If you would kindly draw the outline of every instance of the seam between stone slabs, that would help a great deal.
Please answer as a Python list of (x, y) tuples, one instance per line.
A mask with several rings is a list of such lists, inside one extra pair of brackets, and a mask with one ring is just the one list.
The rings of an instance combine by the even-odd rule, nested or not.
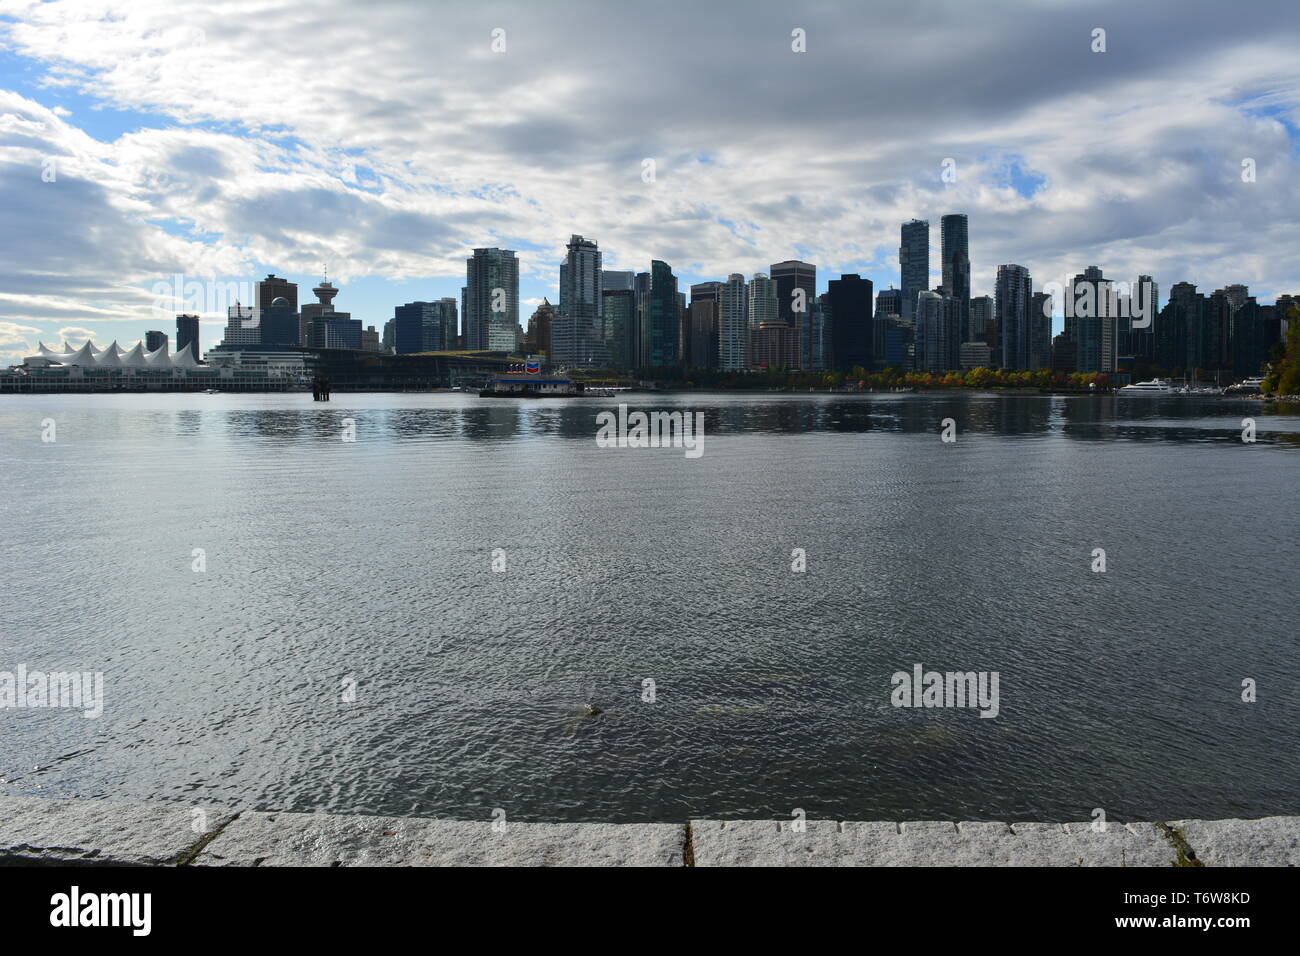
[(174, 862), (175, 866), (186, 866), (191, 865), (204, 849), (209, 845), (242, 815), (242, 811), (237, 812), (210, 833), (204, 833), (196, 843), (179, 854)]
[(1204, 867), (1204, 863), (1197, 858), (1195, 851), (1186, 838), (1177, 828), (1165, 822), (1155, 822), (1155, 827), (1174, 848), (1177, 855), (1174, 865), (1181, 867)]

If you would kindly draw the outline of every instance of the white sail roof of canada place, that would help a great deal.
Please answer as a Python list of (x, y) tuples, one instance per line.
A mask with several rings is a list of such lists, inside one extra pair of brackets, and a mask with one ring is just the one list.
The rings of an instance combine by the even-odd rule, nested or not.
[(28, 357), (23, 361), (39, 363), (51, 362), (70, 367), (95, 368), (129, 368), (148, 369), (195, 368), (201, 366), (188, 347), (172, 356), (166, 342), (157, 350), (146, 352), (142, 341), (129, 350), (123, 350), (115, 340), (107, 348), (99, 349), (88, 339), (79, 349), (72, 349), (66, 341), (62, 352), (45, 346), (43, 342), (38, 342), (37, 354)]

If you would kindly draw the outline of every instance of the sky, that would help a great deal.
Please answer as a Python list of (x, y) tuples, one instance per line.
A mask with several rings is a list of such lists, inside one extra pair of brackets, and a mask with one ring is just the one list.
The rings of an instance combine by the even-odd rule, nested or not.
[(132, 345), (150, 328), (174, 335), (177, 304), (160, 289), (203, 290), (203, 348), (220, 341), (225, 296), (273, 272), (299, 282), (302, 303), (325, 270), (340, 290), (335, 307), (380, 328), (400, 303), (460, 295), (467, 255), (478, 246), (514, 248), (520, 257), (521, 322), (544, 297), (557, 301), (558, 266), (571, 233), (597, 240), (607, 269), (646, 271), (652, 257), (670, 262), (684, 292), (688, 283), (760, 272), (789, 257), (817, 264), (819, 292), (839, 273), (860, 272), (881, 288), (898, 284), (899, 224), (914, 217), (931, 220), (931, 286), (939, 283), (939, 216), (955, 211), (969, 215), (972, 295), (990, 294), (999, 263), (1028, 266), (1038, 289), (1096, 264), (1116, 280), (1153, 274), (1163, 297), (1176, 280), (1208, 290), (1244, 282), (1261, 301), (1300, 291), (1300, 3), (1269, 0), (1148, 2), (793, 2), (665, 0), (392, 3), (133, 0), (128, 3), (0, 0), (0, 362), (18, 361), (41, 341)]

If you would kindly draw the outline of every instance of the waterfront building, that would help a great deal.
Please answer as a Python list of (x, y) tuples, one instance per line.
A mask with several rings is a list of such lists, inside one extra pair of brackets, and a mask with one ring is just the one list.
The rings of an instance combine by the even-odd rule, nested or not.
[(998, 267), (995, 288), (997, 334), (1001, 349), (999, 360), (1001, 368), (1013, 370), (1025, 370), (1030, 368), (1030, 320), (1029, 312), (1032, 296), (1032, 282), (1028, 269), (1018, 264), (1005, 264)]
[(276, 298), (284, 298), (296, 313), (298, 309), (298, 285), (274, 274), (268, 274), (266, 278), (256, 283), (256, 297), (255, 306), (259, 309), (270, 307)]
[(977, 341), (973, 342), (969, 341), (961, 343), (960, 360), (960, 367), (963, 372), (972, 370), (976, 368), (990, 368), (992, 360), (991, 350), (986, 343)]
[(828, 367), (848, 371), (859, 367), (868, 370), (872, 367), (873, 282), (856, 274), (845, 274), (827, 284), (830, 306), (829, 353), (827, 359)]
[(260, 344), (261, 340), (259, 309), (254, 306), (244, 306), (237, 304), (227, 308), (227, 324), (219, 347), (246, 347)]
[(960, 363), (960, 351), (955, 359), (951, 354), (951, 336), (958, 314), (954, 298), (937, 291), (923, 291), (918, 295), (916, 317), (914, 362), (918, 371), (929, 372), (941, 372), (956, 368)]
[(350, 313), (332, 312), (317, 316), (309, 321), (307, 346), (311, 348), (350, 349), (360, 350), (362, 346), (362, 322), (351, 318)]
[(1051, 357), (1051, 371), (1058, 373), (1068, 373), (1076, 371), (1077, 351), (1077, 344), (1063, 331), (1052, 338)]
[(1082, 372), (1116, 372), (1117, 332), (1115, 306), (1117, 302), (1111, 280), (1105, 278), (1100, 267), (1090, 266), (1072, 280), (1070, 295), (1071, 299), (1066, 306), (1066, 333), (1076, 340), (1078, 351), (1076, 370)]
[(756, 273), (749, 282), (747, 299), (748, 313), (748, 322), (751, 332), (765, 322), (774, 322), (778, 320), (779, 308), (776, 282), (763, 273)]
[(552, 350), (551, 361), (562, 366), (602, 366), (608, 363), (603, 317), (602, 257), (596, 242), (574, 233), (566, 246), (566, 257), (560, 268), (560, 293), (551, 333)]
[(998, 338), (995, 299), (990, 296), (981, 296), (970, 299), (970, 328), (967, 340), (983, 342), (989, 346), (991, 357), (995, 363), (1000, 363), (1001, 355), (1001, 345)]
[(796, 344), (796, 331), (794, 327), (778, 320), (767, 320), (751, 331), (750, 360), (751, 367), (758, 368), (783, 369), (794, 368), (798, 359)]
[(748, 290), (742, 274), (732, 273), (718, 291), (718, 334), (719, 338), (718, 353), (719, 367), (726, 371), (738, 371), (748, 368), (748, 313), (747, 298)]
[(199, 316), (186, 314), (176, 316), (176, 345), (178, 354), (188, 348), (191, 352), (196, 362), (200, 360), (200, 339)]
[(771, 265), (769, 274), (776, 287), (776, 294), (778, 305), (778, 319), (796, 328), (796, 340), (799, 353), (798, 368), (810, 369), (812, 349), (811, 314), (816, 300), (816, 266), (802, 261), (787, 260)]
[(299, 342), (305, 344), (309, 342), (309, 328), (312, 320), (326, 314), (334, 313), (332, 302), (339, 290), (326, 279), (311, 290), (317, 297), (317, 302), (302, 304), (299, 316)]
[(929, 288), (929, 259), (930, 245), (928, 220), (914, 219), (902, 224), (899, 254), (902, 307), (899, 314), (906, 321), (910, 322), (914, 320), (917, 295)]
[(640, 364), (645, 367), (658, 368), (676, 365), (678, 360), (677, 351), (680, 321), (677, 279), (666, 262), (652, 259), (648, 294), (642, 312), (640, 354)]
[(958, 360), (958, 347), (963, 338), (969, 338), (970, 265), (968, 234), (968, 217), (964, 214), (951, 214), (941, 217), (942, 277), (943, 294), (954, 299), (958, 326), (949, 332), (950, 360), (954, 368)]
[[(687, 311), (688, 347), (684, 362), (687, 367), (714, 369), (718, 367), (718, 342), (719, 302), (717, 298), (699, 298), (692, 294), (692, 299)], [(718, 286), (722, 283), (711, 283)]]
[[(636, 357), (637, 302), (634, 287), (603, 288), (603, 316), (606, 351), (609, 367), (621, 370), (631, 370), (637, 366)], [(616, 273), (616, 275), (627, 275), (633, 282), (635, 278), (632, 273)]]
[(530, 317), (525, 336), (525, 350), (531, 354), (545, 354), (549, 362), (552, 351), (552, 332), (555, 313), (555, 308), (544, 296), (543, 303), (538, 306)]
[(291, 303), (285, 297), (275, 297), (268, 306), (261, 308), (258, 320), (259, 344), (264, 346), (273, 345), (296, 346), (300, 345), (299, 315)]
[(1052, 338), (1051, 334), (1053, 303), (1052, 296), (1046, 292), (1032, 293), (1028, 312), (1029, 340), (1029, 370), (1051, 369), (1052, 356)]
[(516, 331), (519, 327), (518, 290), (518, 261), (513, 250), (494, 248), (476, 248), (466, 262), (467, 282), (462, 291), (465, 339), (464, 348), (471, 351), (514, 351), (516, 344)]

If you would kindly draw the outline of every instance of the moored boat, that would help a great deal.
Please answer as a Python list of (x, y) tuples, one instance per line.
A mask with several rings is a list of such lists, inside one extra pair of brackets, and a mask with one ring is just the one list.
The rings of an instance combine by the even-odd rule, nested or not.
[(1160, 378), (1156, 378), (1149, 381), (1126, 385), (1117, 390), (1119, 394), (1170, 394), (1172, 390), (1168, 382)]

